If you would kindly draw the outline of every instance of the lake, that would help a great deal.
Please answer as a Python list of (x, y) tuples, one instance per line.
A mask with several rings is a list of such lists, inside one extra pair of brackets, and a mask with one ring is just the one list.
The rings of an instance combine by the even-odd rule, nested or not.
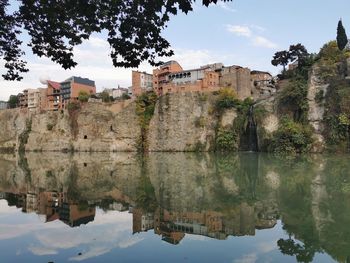
[(348, 155), (312, 155), (287, 158), (255, 153), (223, 154), (167, 153), (151, 153), (143, 156), (133, 153), (80, 153), (74, 155), (59, 153), (28, 153), (24, 155), (0, 155), (0, 240), (1, 262), (230, 262), (238, 263), (261, 262), (350, 262), (350, 164)]

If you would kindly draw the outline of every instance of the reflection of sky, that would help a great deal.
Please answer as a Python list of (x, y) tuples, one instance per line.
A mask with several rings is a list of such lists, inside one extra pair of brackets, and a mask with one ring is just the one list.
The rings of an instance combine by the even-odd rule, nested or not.
[[(295, 262), (295, 257), (285, 257), (278, 251), (277, 244), (278, 238), (288, 238), (282, 229), (281, 221), (276, 225), (274, 229), (257, 231), (255, 237), (230, 237), (226, 240), (217, 240), (201, 236), (188, 235), (176, 246), (161, 241), (160, 237), (154, 234), (152, 230), (146, 233), (132, 235), (132, 213), (111, 211), (106, 213), (97, 208), (94, 222), (75, 228), (71, 228), (60, 221), (56, 221), (44, 224), (41, 217), (35, 214), (23, 214), (20, 209), (8, 207), (6, 201), (0, 199), (0, 246), (5, 262), (46, 262), (50, 261), (59, 262), (79, 261), (90, 262), (213, 262), (232, 262), (239, 263), (262, 262)], [(332, 261), (328, 256), (318, 255), (314, 258), (324, 262)]]

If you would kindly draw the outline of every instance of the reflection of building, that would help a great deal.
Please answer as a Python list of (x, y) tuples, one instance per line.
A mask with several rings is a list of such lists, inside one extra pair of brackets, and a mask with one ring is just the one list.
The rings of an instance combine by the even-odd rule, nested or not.
[(37, 214), (46, 215), (46, 222), (50, 222), (58, 219), (62, 221), (73, 228), (82, 224), (86, 224), (94, 220), (96, 208), (95, 207), (91, 207), (84, 203), (82, 204), (77, 204), (73, 202), (67, 200), (67, 196), (65, 193), (53, 192), (45, 191), (47, 192), (41, 192), (38, 194), (34, 192), (29, 192), (25, 194), (2, 193), (2, 196), (6, 198), (9, 206), (15, 206), (22, 209), (23, 212), (27, 213), (36, 212)]
[(133, 216), (133, 233), (135, 233), (144, 232), (154, 228), (154, 215), (153, 213), (145, 212), (142, 209), (138, 208), (133, 208), (132, 212)]
[(0, 192), (0, 201), (2, 199), (6, 199), (7, 195), (5, 192)]
[(68, 225), (72, 227), (80, 226), (82, 224), (86, 224), (94, 220), (96, 210), (95, 207), (88, 207), (80, 206), (75, 204), (63, 203), (59, 211), (59, 219)]

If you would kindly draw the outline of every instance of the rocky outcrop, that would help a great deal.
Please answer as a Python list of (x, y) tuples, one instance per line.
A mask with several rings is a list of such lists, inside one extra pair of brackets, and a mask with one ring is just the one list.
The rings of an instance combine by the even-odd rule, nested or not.
[(323, 125), (322, 123), (325, 110), (324, 105), (324, 96), (326, 95), (329, 84), (325, 83), (320, 78), (318, 75), (319, 68), (315, 65), (310, 72), (307, 97), (309, 106), (308, 119), (311, 125), (314, 129), (314, 140), (315, 140), (313, 152), (319, 152), (323, 150), (324, 146), (324, 139), (322, 135), (323, 129)]
[(159, 98), (156, 106), (154, 115), (150, 123), (148, 141), (149, 139), (149, 151), (208, 151), (214, 149), (215, 133), (215, 129), (217, 125), (218, 119), (214, 112), (214, 96), (210, 94), (190, 93), (179, 93), (177, 94), (168, 94)]

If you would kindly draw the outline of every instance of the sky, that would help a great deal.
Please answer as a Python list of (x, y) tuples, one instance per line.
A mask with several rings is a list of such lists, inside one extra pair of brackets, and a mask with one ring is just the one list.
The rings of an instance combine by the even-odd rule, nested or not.
[[(201, 1), (197, 0), (194, 6), (194, 11), (187, 14), (181, 14), (172, 17), (167, 27), (163, 32), (163, 36), (170, 42), (175, 53), (174, 57), (161, 60), (177, 60), (184, 69), (196, 68), (209, 63), (223, 62), (225, 66), (238, 65), (257, 70), (268, 71), (276, 75), (281, 69), (272, 66), (270, 62), (274, 53), (280, 50), (288, 49), (291, 44), (302, 43), (311, 52), (317, 52), (325, 43), (336, 38), (336, 29), (338, 21), (341, 17), (346, 29), (350, 30), (350, 19), (349, 15), (350, 5), (349, 0), (253, 0), (234, 0), (228, 3), (220, 2), (216, 5), (210, 5), (209, 8), (201, 6)], [(28, 47), (24, 47), (26, 54), (25, 58), (28, 62), (29, 73), (24, 74), (23, 81), (4, 81), (0, 78), (0, 100), (7, 100), (11, 94), (16, 94), (27, 88), (36, 88), (45, 86), (40, 83), (40, 79), (48, 79), (60, 82), (74, 75), (89, 78), (96, 81), (97, 92), (107, 88), (126, 87), (131, 86), (131, 73), (132, 69), (114, 68), (109, 53), (109, 47), (103, 34), (94, 34), (88, 40), (74, 49), (74, 55), (78, 65), (74, 69), (65, 70), (47, 58), (39, 58), (33, 55)], [(138, 69), (144, 71), (152, 72), (152, 67), (144, 62)], [(0, 75), (4, 73), (4, 63), (0, 59)], [(28, 36), (24, 36), (25, 41)]]

